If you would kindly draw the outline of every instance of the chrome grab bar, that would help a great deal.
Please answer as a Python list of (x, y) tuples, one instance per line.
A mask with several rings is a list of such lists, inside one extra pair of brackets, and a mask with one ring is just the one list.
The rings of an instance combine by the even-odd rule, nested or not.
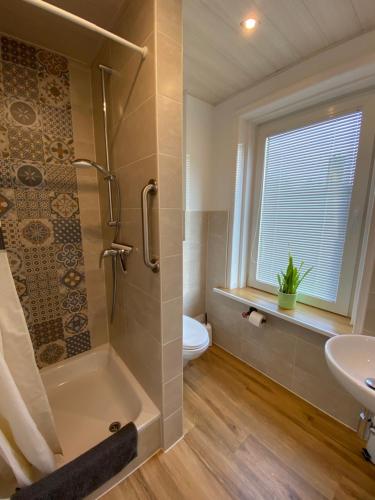
[(160, 269), (160, 265), (158, 260), (152, 259), (150, 255), (149, 240), (149, 226), (148, 203), (148, 194), (156, 194), (158, 190), (157, 182), (152, 178), (147, 185), (143, 188), (142, 193), (141, 205), (142, 207), (142, 217), (143, 239), (143, 251), (144, 261), (145, 265), (151, 269), (154, 273), (158, 273)]

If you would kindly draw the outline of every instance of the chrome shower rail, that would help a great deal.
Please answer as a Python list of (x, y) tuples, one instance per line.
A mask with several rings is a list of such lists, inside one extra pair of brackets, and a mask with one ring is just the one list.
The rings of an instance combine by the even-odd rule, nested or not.
[(139, 53), (140, 53), (144, 59), (147, 55), (148, 50), (146, 46), (141, 47), (107, 30), (98, 26), (97, 25), (61, 8), (42, 0), (22, 0), (25, 2), (72, 22), (82, 27), (99, 34)]
[(160, 269), (160, 265), (158, 260), (152, 259), (150, 255), (149, 234), (150, 233), (149, 226), (148, 201), (148, 195), (157, 193), (158, 189), (156, 180), (151, 179), (147, 185), (143, 188), (142, 193), (141, 205), (142, 207), (142, 216), (143, 238), (143, 249), (144, 261), (145, 265), (151, 269), (154, 273), (158, 273)]

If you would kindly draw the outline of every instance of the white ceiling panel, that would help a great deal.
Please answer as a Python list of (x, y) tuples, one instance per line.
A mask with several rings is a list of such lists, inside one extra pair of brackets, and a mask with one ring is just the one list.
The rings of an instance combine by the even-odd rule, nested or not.
[[(215, 104), (274, 73), (296, 63), (332, 45), (359, 35), (367, 30), (375, 28), (375, 0), (183, 0), (184, 32), (184, 81), (185, 91), (211, 103)], [(259, 21), (255, 30), (245, 33), (240, 26), (240, 21), (252, 16)]]

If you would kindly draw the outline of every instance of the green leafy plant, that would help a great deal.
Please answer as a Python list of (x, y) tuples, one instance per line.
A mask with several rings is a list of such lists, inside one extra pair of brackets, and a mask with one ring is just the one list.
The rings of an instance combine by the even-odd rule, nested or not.
[(285, 294), (296, 294), (299, 286), (306, 277), (312, 271), (313, 267), (310, 268), (303, 272), (304, 261), (302, 261), (299, 268), (295, 267), (293, 261), (293, 257), (289, 252), (289, 257), (288, 266), (285, 272), (283, 271), (277, 274), (277, 278), (279, 286), (279, 291)]

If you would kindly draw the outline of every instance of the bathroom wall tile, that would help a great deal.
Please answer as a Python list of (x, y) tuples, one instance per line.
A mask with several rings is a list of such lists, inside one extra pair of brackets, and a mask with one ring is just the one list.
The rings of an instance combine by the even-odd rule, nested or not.
[(181, 0), (157, 0), (157, 21), (158, 31), (168, 36), (173, 40), (181, 45), (182, 43), (182, 4)]
[(11, 96), (15, 97), (36, 100), (39, 96), (37, 72), (36, 70), (11, 63), (3, 61), (2, 66), (2, 75), (3, 91), (6, 96)]
[(205, 302), (206, 288), (206, 271), (207, 249), (208, 227), (208, 213), (200, 211), (187, 211), (185, 214), (185, 240), (183, 243), (183, 283), (184, 305), (184, 314), (194, 317), (205, 312), (206, 308)]
[(372, 279), (370, 287), (370, 291), (371, 293), (375, 293), (375, 266), (373, 271), (372, 278)]
[(205, 286), (198, 286), (184, 287), (183, 294), (183, 310), (184, 314), (188, 316), (195, 317), (201, 314), (205, 313), (206, 309), (205, 294)]
[(181, 408), (164, 420), (163, 425), (163, 447), (166, 451), (170, 447), (183, 436), (183, 412)]
[(111, 113), (110, 118), (112, 131), (115, 134), (119, 124), (124, 117), (136, 109), (145, 101), (156, 94), (155, 71), (155, 36), (152, 32), (144, 42), (148, 49), (148, 53), (146, 58), (142, 59), (139, 54), (130, 51), (116, 44), (111, 44), (111, 49), (109, 63), (114, 70), (110, 79), (109, 95), (111, 108)]
[(130, 40), (135, 44), (142, 45), (151, 32), (153, 31), (155, 18), (154, 3), (152, 0), (133, 0), (135, 1), (128, 2), (124, 10), (119, 15), (119, 19), (117, 23), (115, 31), (118, 35)]
[(226, 211), (210, 211), (208, 217), (209, 215), (209, 232), (210, 236), (215, 236), (222, 239), (227, 239), (228, 228), (229, 218), (229, 213)]
[(139, 288), (147, 295), (155, 299), (160, 299), (160, 274), (153, 273), (149, 268), (145, 266), (143, 259), (143, 253), (140, 249), (133, 251), (128, 260), (128, 268), (127, 281), (134, 286)]
[(203, 244), (192, 243), (186, 239), (183, 243), (183, 250), (184, 256), (183, 260), (184, 270), (184, 289), (191, 287), (203, 287), (205, 290), (206, 272), (207, 246)]
[[(163, 381), (167, 382), (178, 375), (182, 373), (182, 337), (163, 345)], [(176, 325), (177, 329), (179, 327)]]
[(164, 384), (163, 405), (163, 412), (164, 418), (166, 418), (176, 411), (182, 407), (183, 399), (183, 375), (181, 374)]
[(367, 335), (368, 334), (375, 335), (375, 293), (370, 293), (368, 299), (367, 309), (365, 318), (364, 329)]
[(166, 257), (161, 259), (162, 277), (161, 286), (162, 300), (167, 301), (182, 295), (182, 255), (176, 255), (178, 256)]
[[(91, 341), (92, 347), (98, 346), (108, 341), (108, 314), (106, 296), (104, 269), (95, 268), (87, 257), (85, 252), (85, 263), (86, 269), (85, 276), (88, 307), (88, 314), (89, 322), (88, 327), (91, 334)], [(97, 252), (93, 259), (94, 265), (98, 265), (98, 256), (99, 252)]]
[(182, 163), (181, 159), (174, 156), (159, 154), (158, 156), (159, 170), (159, 179), (160, 191), (159, 195), (160, 203), (160, 208), (182, 208)]
[(228, 215), (227, 212), (221, 212), (217, 213), (209, 212), (208, 233), (209, 231), (207, 255), (210, 257), (207, 260), (207, 286), (210, 288), (220, 286), (225, 286), (226, 282), (227, 247), (228, 243), (227, 236)]
[[(0, 100), (0, 113), (7, 128), (7, 147), (2, 146), (2, 158), (6, 154), (10, 158), (0, 164), (2, 196), (7, 198), (11, 204), (3, 216), (14, 224), (4, 224), (5, 240), (14, 247), (9, 250), (15, 282), (29, 327), (38, 362), (40, 366), (62, 359), (83, 348), (78, 346), (67, 348), (66, 339), (74, 334), (67, 328), (71, 321), (66, 321), (65, 299), (76, 291), (83, 303), (87, 303), (81, 241), (81, 227), (76, 172), (70, 165), (74, 152), (75, 140), (91, 141), (91, 154), (94, 153), (93, 138), (85, 135), (90, 125), (81, 102), (76, 110), (71, 100), (77, 82), (74, 75), (70, 86), (69, 61), (61, 56), (3, 36), (1, 42), (1, 74), (3, 96)], [(73, 125), (72, 116), (77, 110), (80, 120), (77, 126), (81, 133), (73, 137)], [(86, 85), (86, 103), (89, 108), (90, 94)], [(86, 348), (89, 343), (89, 333), (86, 328)], [(73, 74), (81, 66), (74, 62)], [(11, 187), (13, 192), (3, 191)], [(90, 71), (86, 68), (86, 78)]]
[(73, 336), (66, 339), (66, 343), (67, 353), (68, 357), (70, 357), (81, 353), (91, 349), (91, 343), (90, 336), (89, 332), (84, 332)]
[(181, 158), (182, 150), (182, 104), (165, 96), (158, 96), (157, 101), (158, 142), (159, 152), (163, 154), (170, 155)]
[(157, 76), (158, 94), (168, 97), (177, 101), (182, 102), (182, 52), (181, 45), (177, 44), (171, 38), (160, 33), (157, 33)]
[[(153, 155), (117, 169), (116, 172), (121, 186), (121, 190), (123, 197), (123, 208), (141, 208), (141, 194), (142, 190), (148, 183), (150, 179), (157, 179), (157, 155)], [(155, 202), (153, 202), (153, 206), (155, 206)]]
[(162, 343), (164, 344), (168, 343), (173, 340), (181, 338), (182, 332), (182, 296), (162, 303)]
[(60, 361), (66, 358), (67, 354), (66, 343), (62, 339), (48, 344), (42, 345), (36, 352), (36, 360), (39, 367), (41, 368)]
[(22, 42), (19, 42), (9, 37), (5, 36), (1, 36), (1, 57), (3, 61), (6, 61), (36, 70), (38, 68), (37, 61), (37, 52), (36, 48), (29, 44), (26, 44)]
[(185, 234), (186, 242), (193, 243), (198, 243), (203, 245), (207, 245), (208, 227), (208, 219), (209, 215), (208, 212), (200, 211), (185, 211)]
[(133, 325), (135, 330), (134, 335), (138, 331), (142, 333), (142, 335), (151, 336), (155, 338), (159, 342), (161, 342), (161, 323), (160, 319), (161, 313), (160, 308), (161, 310), (160, 302), (152, 298), (144, 293), (139, 289), (129, 285), (127, 288), (126, 305), (128, 311), (131, 311), (134, 321)]
[(160, 254), (162, 258), (182, 253), (182, 211), (178, 209), (160, 209), (159, 212), (160, 242)]
[[(130, 163), (152, 155), (156, 153), (156, 109), (155, 98), (152, 97), (146, 101), (135, 111), (124, 118), (119, 127), (115, 137), (112, 138), (112, 148), (113, 160), (117, 167), (125, 166)], [(147, 122), (147, 127), (144, 126)]]
[[(242, 350), (241, 341), (239, 334), (232, 330), (228, 330), (222, 327), (220, 319), (209, 313), (208, 312), (208, 317), (209, 321), (212, 325), (213, 329), (213, 339), (214, 343), (218, 345), (227, 351), (240, 358), (244, 359)], [(249, 359), (245, 360), (251, 364), (252, 364)]]

